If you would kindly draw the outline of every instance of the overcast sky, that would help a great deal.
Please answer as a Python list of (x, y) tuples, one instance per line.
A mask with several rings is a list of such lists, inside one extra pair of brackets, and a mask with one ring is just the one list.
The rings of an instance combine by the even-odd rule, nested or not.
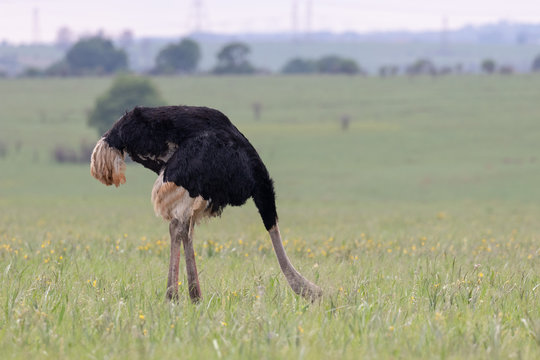
[(47, 42), (53, 41), (59, 28), (65, 26), (71, 29), (76, 35), (94, 33), (99, 30), (113, 36), (128, 28), (137, 36), (183, 36), (200, 27), (204, 31), (228, 33), (247, 32), (315, 31), (326, 30), (337, 32), (350, 31), (403, 30), (441, 29), (446, 20), (447, 28), (457, 28), (467, 24), (493, 23), (501, 20), (540, 23), (540, 0), (319, 0), (158, 0), (146, 1), (124, 0), (0, 0), (0, 41), (5, 40), (16, 43), (29, 42), (36, 40)]

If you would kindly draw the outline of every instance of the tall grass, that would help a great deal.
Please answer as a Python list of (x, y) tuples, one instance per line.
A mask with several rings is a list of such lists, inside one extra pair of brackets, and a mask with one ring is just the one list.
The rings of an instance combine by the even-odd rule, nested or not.
[[(84, 126), (85, 111), (98, 93), (108, 86), (110, 79), (0, 81), (0, 93), (7, 104), (0, 119), (0, 131), (10, 146), (21, 140), (23, 149), (0, 160), (0, 346), (4, 358), (306, 358), (537, 358), (540, 354), (540, 276), (538, 219), (540, 214), (539, 168), (535, 92), (540, 78), (518, 77), (501, 78), (375, 79), (311, 77), (303, 78), (201, 78), (155, 79), (170, 103), (203, 104), (223, 109), (260, 151), (276, 183), (280, 221), (286, 248), (296, 268), (326, 291), (322, 301), (312, 305), (294, 295), (281, 274), (268, 237), (252, 203), (240, 208), (228, 208), (221, 217), (197, 227), (194, 240), (204, 301), (192, 306), (185, 287), (185, 272), (181, 269), (180, 301), (173, 304), (164, 301), (169, 248), (167, 224), (154, 217), (148, 197), (155, 175), (133, 164), (128, 166), (126, 184), (117, 189), (106, 188), (91, 178), (86, 165), (57, 164), (47, 155), (58, 142), (76, 146), (82, 138), (98, 137)], [(262, 102), (261, 120), (254, 121), (251, 106), (254, 101)], [(343, 114), (351, 114), (351, 128), (343, 133), (339, 120)], [(35, 160), (33, 150), (44, 155)]]

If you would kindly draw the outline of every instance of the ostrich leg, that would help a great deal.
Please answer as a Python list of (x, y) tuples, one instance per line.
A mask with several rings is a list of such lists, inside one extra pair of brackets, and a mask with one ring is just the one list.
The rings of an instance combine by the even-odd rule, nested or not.
[(190, 297), (192, 302), (194, 303), (198, 302), (201, 298), (201, 292), (199, 284), (196, 263), (195, 255), (193, 247), (193, 220), (191, 219), (186, 227), (181, 231), (181, 235), (183, 244), (186, 263), (186, 267), (188, 280), (188, 288)]
[(179, 236), (179, 231), (180, 224), (177, 219), (173, 219), (169, 225), (169, 230), (171, 241), (170, 260), (168, 276), (167, 289), (166, 295), (167, 299), (172, 300), (178, 300), (178, 278), (179, 272), (180, 248), (180, 244), (181, 240)]
[(297, 294), (300, 295), (309, 300), (314, 301), (322, 296), (322, 290), (317, 286), (305, 278), (294, 268), (287, 255), (284, 248), (277, 223), (276, 225), (269, 230), (269, 232), (272, 242), (280, 267), (293, 291)]

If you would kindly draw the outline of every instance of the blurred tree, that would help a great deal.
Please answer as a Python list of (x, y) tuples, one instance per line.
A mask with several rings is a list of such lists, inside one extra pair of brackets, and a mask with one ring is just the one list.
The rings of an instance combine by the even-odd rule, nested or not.
[(349, 74), (349, 75), (358, 74), (364, 74), (364, 72), (359, 66), (353, 59), (342, 59), (340, 69), (340, 73)]
[(88, 118), (88, 126), (96, 128), (99, 135), (105, 133), (120, 116), (126, 111), (131, 109), (136, 106), (158, 106), (166, 104), (152, 83), (148, 79), (132, 75), (120, 75), (114, 81), (110, 89), (104, 94), (97, 98), (94, 108), (90, 112)]
[(436, 75), (437, 71), (435, 65), (428, 59), (419, 59), (407, 67), (406, 72), (410, 75)]
[(102, 74), (110, 74), (127, 68), (127, 54), (122, 50), (116, 49), (110, 40), (99, 37), (93, 37), (80, 40), (72, 46), (66, 55), (65, 60), (70, 70), (71, 74), (75, 75)]
[(47, 76), (68, 76), (72, 75), (72, 72), (70, 67), (66, 61), (65, 59), (52, 64), (52, 65), (47, 68), (44, 73)]
[(398, 75), (399, 71), (399, 67), (395, 65), (383, 65), (378, 69), (379, 76), (384, 77), (394, 76)]
[(155, 60), (156, 64), (154, 71), (156, 73), (164, 74), (183, 73), (192, 73), (196, 70), (201, 57), (201, 51), (198, 43), (190, 39), (183, 39), (178, 43), (169, 45), (160, 51)]
[(44, 75), (44, 71), (38, 68), (34, 67), (28, 67), (18, 76), (23, 77), (40, 77)]
[(310, 59), (294, 58), (287, 62), (282, 69), (281, 72), (285, 74), (304, 74), (313, 73), (317, 72), (317, 66), (316, 62)]
[(440, 75), (451, 75), (453, 72), (453, 67), (446, 65), (438, 69), (437, 74)]
[(359, 66), (354, 60), (350, 59), (342, 58), (334, 55), (331, 55), (320, 58), (317, 62), (317, 68), (320, 73), (339, 74), (356, 74), (362, 72)]
[(531, 69), (534, 72), (540, 72), (540, 53), (533, 61)]
[(482, 71), (487, 74), (493, 74), (496, 68), (496, 64), (494, 60), (490, 59), (486, 59), (482, 61), (481, 66)]
[(350, 74), (350, 75), (359, 73), (364, 74), (364, 72), (354, 60), (340, 57), (335, 55), (329, 55), (316, 60), (297, 58), (295, 58), (286, 63), (282, 70), (282, 73), (287, 74), (315, 73), (338, 74)]
[(255, 69), (246, 58), (250, 52), (248, 44), (236, 42), (225, 45), (220, 51), (217, 56), (218, 60), (218, 64), (213, 71), (216, 74), (251, 74), (255, 72)]
[(499, 72), (501, 74), (506, 75), (510, 75), (514, 73), (515, 71), (513, 66), (511, 65), (504, 65), (500, 67)]

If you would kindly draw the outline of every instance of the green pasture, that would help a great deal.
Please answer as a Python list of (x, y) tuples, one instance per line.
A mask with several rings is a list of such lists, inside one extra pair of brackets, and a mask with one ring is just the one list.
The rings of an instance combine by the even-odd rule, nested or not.
[[(56, 164), (51, 152), (59, 145), (78, 150), (82, 142), (95, 142), (99, 135), (86, 126), (86, 115), (96, 99), (113, 81), (109, 78), (53, 79), (0, 79), (0, 146), (8, 150), (0, 160), (0, 359), (50, 358), (55, 359), (193, 358), (254, 359), (504, 358), (537, 359), (540, 353), (540, 76), (395, 78), (321, 77), (196, 77), (152, 78), (168, 103), (211, 106), (223, 110), (258, 149), (275, 182), (282, 235), (293, 264), (324, 290), (324, 299), (313, 305), (293, 294), (280, 271), (269, 238), (251, 200), (242, 208), (227, 208), (221, 218), (202, 223), (194, 233), (203, 300), (197, 306), (190, 303), (182, 267), (179, 303), (170, 304), (164, 300), (169, 255), (168, 224), (154, 216), (149, 197), (155, 174), (135, 164), (128, 165), (126, 185), (109, 189), (91, 177), (88, 164)], [(252, 104), (261, 103), (261, 118), (254, 119)], [(343, 131), (340, 118), (350, 117), (350, 129)]]

